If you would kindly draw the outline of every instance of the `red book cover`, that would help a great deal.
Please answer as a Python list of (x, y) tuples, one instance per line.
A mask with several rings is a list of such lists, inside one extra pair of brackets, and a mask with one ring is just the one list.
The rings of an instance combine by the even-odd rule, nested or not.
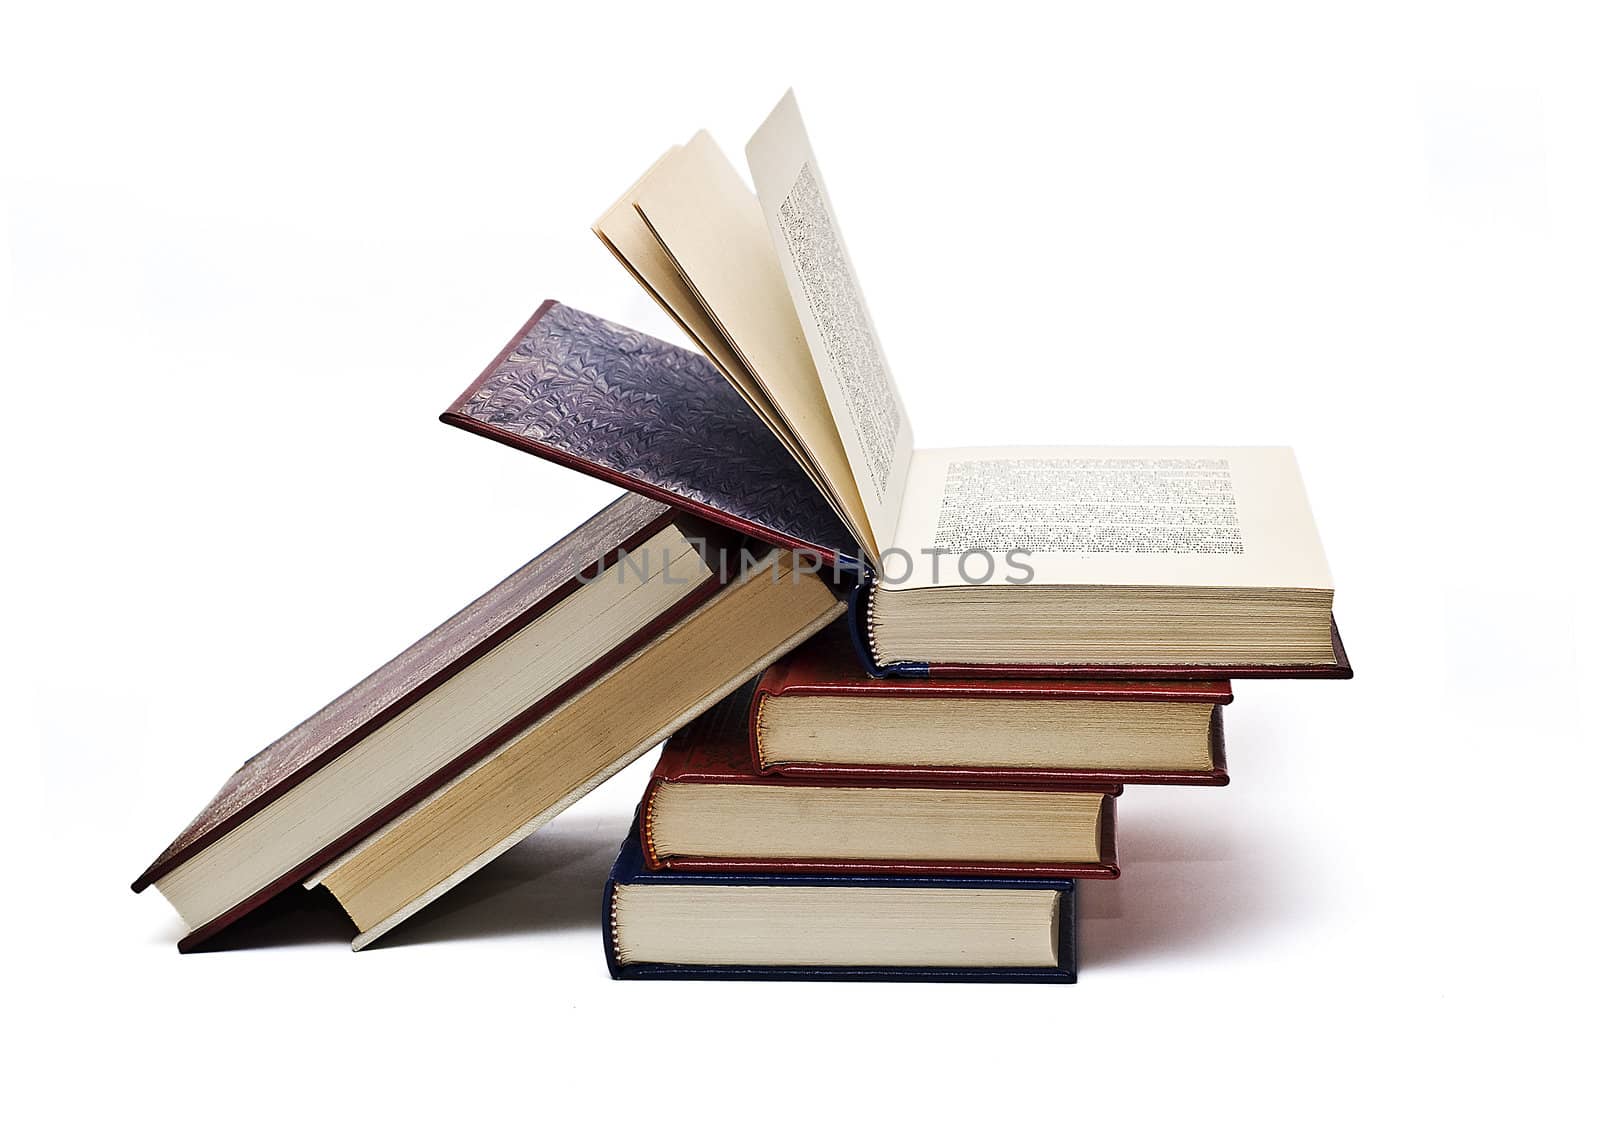
[[(640, 837), (647, 868), (696, 872), (761, 872), (815, 874), (969, 877), (1116, 878), (1119, 874), (1115, 843), (1115, 802), (1122, 789), (1112, 784), (979, 783), (912, 777), (863, 781), (758, 773), (752, 765), (746, 732), (752, 689), (748, 687), (729, 697), (667, 741), (641, 802)], [(1100, 794), (1097, 861), (1080, 863), (967, 861), (920, 861), (823, 857), (750, 858), (662, 853), (656, 831), (658, 800), (664, 786), (674, 784), (717, 784), (805, 788), (864, 788), (952, 791), (977, 788), (1049, 792), (1076, 791)]]
[[(1219, 787), (1228, 783), (1221, 707), (1233, 701), (1231, 685), (1227, 680), (1091, 680), (1037, 677), (1014, 680), (958, 677), (876, 678), (862, 670), (845, 623), (833, 626), (766, 671), (758, 681), (749, 719), (749, 753), (754, 768), (761, 773), (837, 782), (954, 781), (995, 785), (1170, 784)], [(1171, 703), (1210, 706), (1211, 768), (1201, 771), (1097, 768), (1047, 769), (924, 767), (870, 763), (871, 743), (861, 744), (862, 763), (790, 761), (766, 763), (762, 751), (764, 727), (770, 719), (770, 699), (803, 696), (866, 699), (1008, 699)]]

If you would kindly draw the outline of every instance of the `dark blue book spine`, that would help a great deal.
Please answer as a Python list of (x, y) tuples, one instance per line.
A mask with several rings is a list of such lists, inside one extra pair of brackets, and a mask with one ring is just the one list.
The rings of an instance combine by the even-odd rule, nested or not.
[(873, 576), (870, 571), (863, 571), (861, 580), (851, 588), (847, 601), (847, 625), (854, 649), (867, 674), (875, 678), (897, 677), (914, 678), (929, 678), (929, 663), (900, 661), (881, 665), (873, 654), (869, 634), (868, 622)]

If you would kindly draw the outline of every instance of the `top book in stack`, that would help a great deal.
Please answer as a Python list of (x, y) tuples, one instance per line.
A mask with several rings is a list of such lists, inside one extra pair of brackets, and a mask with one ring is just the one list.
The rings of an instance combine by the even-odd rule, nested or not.
[[(754, 194), (706, 132), (667, 152), (594, 225), (601, 239), (705, 353), (712, 368), (677, 362), (669, 383), (649, 386), (657, 400), (684, 399), (723, 410), (698, 431), (707, 447), (660, 472), (660, 426), (649, 411), (604, 408), (632, 398), (637, 365), (626, 347), (608, 371), (563, 364), (565, 336), (541, 338), (537, 318), (496, 362), (546, 351), (567, 381), (589, 379), (592, 395), (564, 394), (567, 432), (583, 432), (582, 447), (530, 433), (532, 403), (504, 394), (507, 371), (492, 366), (444, 418), (630, 487), (783, 544), (809, 546), (824, 558), (848, 556), (869, 569), (853, 614), (864, 654), (874, 671), (1006, 676), (1179, 677), (1348, 677), (1350, 671), (1332, 619), (1332, 581), (1292, 452), (1283, 448), (1141, 448), (1051, 447), (918, 449), (855, 276), (792, 93), (786, 95), (746, 147)], [(718, 425), (731, 405), (770, 433), (769, 455), (792, 459), (794, 486), (820, 495), (826, 506), (799, 519), (771, 491), (719, 486), (751, 464), (718, 457)], [(714, 375), (733, 394), (720, 397), (703, 384)], [(850, 540), (829, 535), (836, 521)]]

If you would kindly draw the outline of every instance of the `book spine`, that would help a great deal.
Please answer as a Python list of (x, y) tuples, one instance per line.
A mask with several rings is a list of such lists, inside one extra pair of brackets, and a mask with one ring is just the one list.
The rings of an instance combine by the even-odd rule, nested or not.
[(657, 796), (663, 778), (658, 774), (652, 776), (643, 795), (637, 816), (637, 829), (645, 868), (652, 870), (666, 869), (668, 864), (659, 857), (656, 845), (656, 829), (658, 817)]
[(764, 708), (768, 699), (781, 691), (769, 689), (768, 677), (773, 672), (769, 669), (768, 675), (764, 675), (758, 684), (749, 709), (748, 743), (752, 767), (756, 775), (768, 775), (776, 771), (765, 765), (762, 753), (762, 745), (765, 715)]
[(872, 607), (874, 578), (871, 573), (863, 571), (862, 579), (851, 589), (847, 603), (848, 628), (852, 644), (865, 672), (873, 678), (899, 677), (924, 678), (929, 677), (929, 667), (927, 663), (904, 662), (888, 664), (880, 663), (872, 634)]
[(601, 907), (601, 928), (605, 959), (608, 971), (612, 979), (621, 979), (626, 977), (618, 958), (618, 938), (617, 913), (615, 900), (617, 881), (613, 876), (606, 881)]

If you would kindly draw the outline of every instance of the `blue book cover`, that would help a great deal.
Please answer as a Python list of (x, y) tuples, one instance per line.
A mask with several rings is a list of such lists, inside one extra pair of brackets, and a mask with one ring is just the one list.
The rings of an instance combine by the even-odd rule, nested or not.
[[(925, 877), (695, 873), (646, 869), (636, 825), (628, 834), (606, 884), (602, 907), (602, 929), (607, 964), (613, 979), (697, 979), (1076, 983), (1077, 935), (1076, 883), (1072, 880)], [(1025, 967), (807, 966), (717, 965), (619, 961), (617, 942), (617, 887), (647, 885), (766, 887), (824, 887), (1022, 890), (1056, 895), (1056, 963), (1052, 966)]]

